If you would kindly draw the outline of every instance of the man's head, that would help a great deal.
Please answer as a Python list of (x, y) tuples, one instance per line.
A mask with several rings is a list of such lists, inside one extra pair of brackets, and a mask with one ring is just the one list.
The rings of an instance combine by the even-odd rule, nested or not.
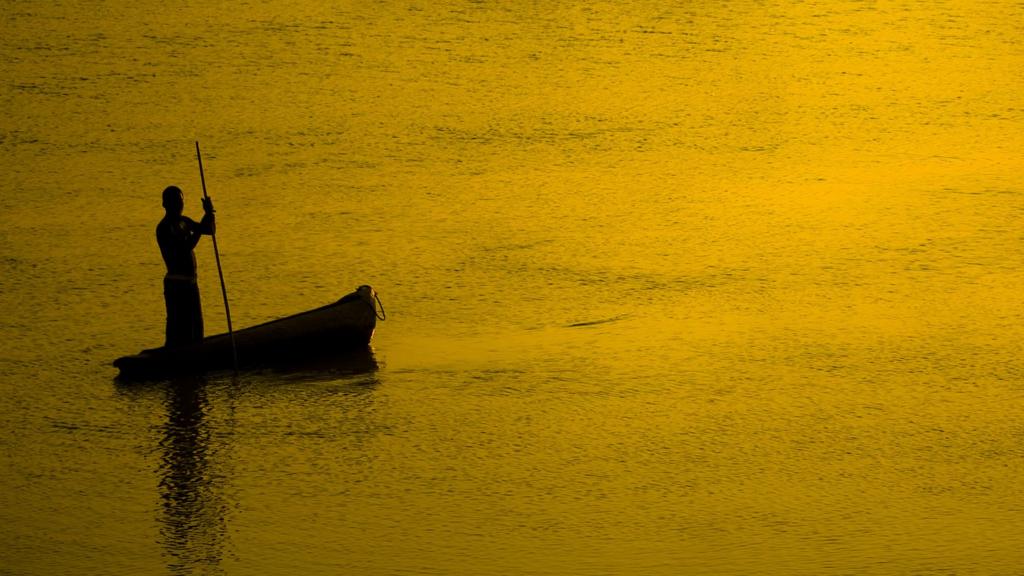
[(183, 193), (181, 189), (176, 186), (169, 186), (162, 192), (162, 205), (169, 214), (179, 215), (183, 212), (184, 204)]

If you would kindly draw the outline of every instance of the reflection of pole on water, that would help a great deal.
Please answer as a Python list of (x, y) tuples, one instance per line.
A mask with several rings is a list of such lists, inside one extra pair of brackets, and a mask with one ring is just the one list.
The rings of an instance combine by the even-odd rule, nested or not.
[(181, 380), (167, 384), (165, 401), (167, 416), (161, 439), (160, 490), (163, 514), (160, 532), (171, 573), (191, 573), (218, 567), (222, 558), (226, 531), (225, 507), (209, 465), (210, 433), (204, 418), (204, 411), (207, 405), (204, 384), (201, 380)]

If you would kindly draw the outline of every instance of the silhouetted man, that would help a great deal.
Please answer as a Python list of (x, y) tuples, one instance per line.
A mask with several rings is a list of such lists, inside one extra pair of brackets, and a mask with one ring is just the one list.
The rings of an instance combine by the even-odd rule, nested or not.
[(198, 223), (182, 214), (184, 203), (182, 190), (174, 185), (163, 190), (162, 203), (166, 213), (156, 228), (157, 241), (167, 270), (164, 280), (164, 292), (167, 316), (165, 346), (172, 347), (185, 345), (203, 340), (204, 332), (202, 314), (196, 271), (196, 261), (193, 250), (203, 234), (212, 235), (215, 231), (214, 209), (209, 198), (203, 198), (204, 217)]

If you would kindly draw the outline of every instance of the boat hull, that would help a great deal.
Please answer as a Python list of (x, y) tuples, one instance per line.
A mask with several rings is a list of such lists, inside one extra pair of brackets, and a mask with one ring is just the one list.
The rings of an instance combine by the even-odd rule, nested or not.
[[(375, 331), (377, 316), (376, 295), (370, 286), (361, 286), (358, 290), (329, 305), (234, 332), (234, 349), (237, 353), (238, 368), (243, 369), (283, 365), (312, 358), (327, 357), (367, 348)], [(197, 344), (181, 347), (148, 349), (134, 355), (119, 358), (113, 363), (120, 371), (119, 378), (146, 379), (230, 369), (236, 367), (231, 335), (226, 333), (207, 337)]]

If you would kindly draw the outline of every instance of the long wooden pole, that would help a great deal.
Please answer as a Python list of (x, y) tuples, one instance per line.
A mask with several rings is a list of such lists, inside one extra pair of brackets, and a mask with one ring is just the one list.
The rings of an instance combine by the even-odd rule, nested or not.
[[(233, 367), (237, 373), (238, 365), (237, 350), (233, 331), (229, 303), (223, 273), (219, 256), (219, 251), (215, 231), (211, 235), (222, 293), (227, 320), (227, 324), (232, 350)], [(208, 200), (209, 198), (207, 191), (199, 143), (197, 139), (196, 144), (196, 150), (204, 198)]]

